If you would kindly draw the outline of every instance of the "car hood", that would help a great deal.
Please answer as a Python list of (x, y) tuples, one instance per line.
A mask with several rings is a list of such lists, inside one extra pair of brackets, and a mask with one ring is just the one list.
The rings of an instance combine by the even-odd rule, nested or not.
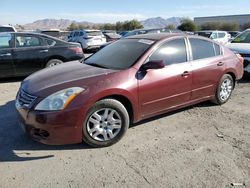
[(43, 97), (45, 91), (49, 89), (51, 93), (56, 91), (70, 87), (75, 87), (79, 86), (80, 87), (84, 85), (84, 81), (82, 80), (95, 77), (103, 75), (107, 75), (110, 73), (115, 72), (118, 70), (113, 70), (96, 67), (88, 65), (83, 63), (77, 62), (70, 62), (66, 63), (49, 68), (46, 68), (31, 75), (25, 79), (22, 83), (21, 87), (27, 92), (34, 95), (38, 96)]
[(226, 46), (233, 51), (235, 51), (239, 53), (246, 54), (250, 54), (250, 43), (228, 43)]

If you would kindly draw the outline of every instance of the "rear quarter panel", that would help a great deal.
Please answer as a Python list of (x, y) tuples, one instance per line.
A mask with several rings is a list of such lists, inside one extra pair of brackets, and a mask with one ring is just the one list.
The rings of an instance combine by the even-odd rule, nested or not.
[(226, 47), (223, 47), (224, 52), (224, 56), (225, 60), (224, 59), (225, 65), (225, 69), (224, 73), (233, 73), (235, 75), (235, 79), (238, 80), (239, 80), (243, 77), (244, 71), (243, 63), (240, 60), (235, 53), (230, 50)]

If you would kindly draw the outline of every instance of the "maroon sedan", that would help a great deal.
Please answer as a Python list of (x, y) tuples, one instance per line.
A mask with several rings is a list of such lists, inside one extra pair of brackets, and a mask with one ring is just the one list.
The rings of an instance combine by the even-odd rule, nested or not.
[(112, 145), (120, 140), (130, 125), (143, 119), (205, 101), (210, 100), (217, 104), (222, 105), (228, 101), (236, 83), (243, 75), (243, 59), (226, 48), (211, 40), (196, 36), (188, 36), (181, 34), (150, 34), (148, 35), (138, 35), (123, 39), (113, 43), (86, 59), (84, 63), (69, 63), (42, 70), (26, 78), (22, 83), (16, 99), (16, 106), (20, 119), (20, 124), (32, 138), (46, 144), (70, 144), (84, 141), (94, 147), (100, 147)]

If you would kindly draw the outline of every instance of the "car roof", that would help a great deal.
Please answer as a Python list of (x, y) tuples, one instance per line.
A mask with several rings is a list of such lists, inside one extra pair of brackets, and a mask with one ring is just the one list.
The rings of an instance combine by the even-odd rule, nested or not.
[(182, 36), (187, 36), (186, 34), (180, 33), (150, 33), (152, 34), (147, 34), (135, 35), (126, 37), (126, 38), (133, 39), (141, 39), (156, 40), (156, 41), (168, 38)]

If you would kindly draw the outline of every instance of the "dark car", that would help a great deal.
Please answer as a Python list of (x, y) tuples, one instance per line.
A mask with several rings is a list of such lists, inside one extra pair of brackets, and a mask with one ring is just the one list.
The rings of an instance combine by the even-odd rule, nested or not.
[(151, 34), (147, 35), (139, 35), (119, 40), (102, 49), (85, 60), (85, 63), (69, 63), (53, 67), (49, 69), (40, 71), (25, 79), (22, 83), (16, 99), (16, 106), (20, 119), (20, 124), (33, 139), (46, 144), (69, 144), (82, 142), (82, 140), (95, 147), (109, 146), (120, 140), (130, 125), (143, 119), (204, 101), (211, 100), (215, 103), (221, 105), (229, 100), (237, 80), (241, 79), (243, 72), (243, 59), (235, 54), (225, 47), (211, 40), (202, 37), (177, 34)]
[(110, 31), (109, 30), (105, 31), (102, 31), (103, 34), (106, 38), (106, 42), (113, 42), (120, 39), (121, 37), (122, 36), (118, 34), (114, 31)]
[(50, 67), (65, 62), (82, 59), (84, 56), (80, 44), (69, 43), (55, 38), (40, 34), (28, 33), (22, 33), (17, 32), (13, 33), (0, 33), (0, 77), (25, 76), (30, 74), (38, 70), (42, 69), (46, 67)]

